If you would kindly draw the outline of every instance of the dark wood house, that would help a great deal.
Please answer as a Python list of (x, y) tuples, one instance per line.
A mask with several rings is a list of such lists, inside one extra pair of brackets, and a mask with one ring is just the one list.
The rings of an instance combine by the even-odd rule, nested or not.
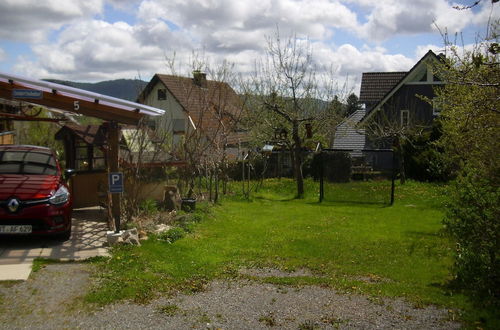
[(364, 104), (364, 108), (356, 112), (337, 127), (332, 145), (333, 149), (351, 150), (351, 157), (361, 159), (376, 169), (388, 169), (393, 165), (390, 153), (361, 152), (361, 149), (391, 148), (392, 142), (389, 137), (391, 131), (395, 132), (399, 130), (425, 129), (431, 126), (433, 120), (439, 113), (439, 102), (427, 102), (435, 97), (435, 89), (445, 83), (435, 75), (435, 66), (442, 58), (430, 50), (407, 72), (369, 72), (362, 75), (360, 94), (360, 102)]

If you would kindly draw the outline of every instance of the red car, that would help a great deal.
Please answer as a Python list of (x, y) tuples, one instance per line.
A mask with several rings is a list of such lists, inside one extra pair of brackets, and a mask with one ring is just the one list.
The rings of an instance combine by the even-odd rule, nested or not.
[(0, 145), (0, 235), (9, 234), (15, 234), (52, 235), (64, 240), (70, 239), (71, 231), (72, 200), (68, 187), (64, 181), (60, 166), (54, 153), (51, 149), (37, 146), (17, 145)]

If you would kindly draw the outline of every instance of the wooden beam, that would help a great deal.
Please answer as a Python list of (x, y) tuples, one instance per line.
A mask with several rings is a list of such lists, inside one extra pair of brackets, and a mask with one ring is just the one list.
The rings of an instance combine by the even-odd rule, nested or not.
[(88, 101), (56, 93), (43, 91), (42, 92), (41, 98), (28, 98), (24, 99), (16, 98), (14, 99), (12, 95), (14, 89), (37, 90), (13, 83), (0, 81), (0, 98), (4, 98), (10, 100), (17, 100), (31, 103), (75, 113), (98, 118), (108, 121), (112, 121), (125, 124), (137, 125), (144, 115), (135, 111), (130, 111), (99, 103), (94, 102), (94, 100)]
[[(107, 127), (108, 137), (108, 164), (109, 172), (119, 172), (119, 141), (120, 129), (116, 122), (110, 122)], [(117, 193), (111, 194), (112, 205), (111, 213), (114, 220), (115, 227), (115, 231), (117, 234), (120, 230), (121, 221), (120, 217), (121, 215), (120, 200), (121, 194)]]
[(27, 121), (34, 121), (55, 122), (60, 122), (67, 121), (67, 119), (61, 118), (62, 119), (52, 118), (46, 118), (32, 117), (13, 114), (5, 113), (0, 113), (0, 120), (6, 120)]

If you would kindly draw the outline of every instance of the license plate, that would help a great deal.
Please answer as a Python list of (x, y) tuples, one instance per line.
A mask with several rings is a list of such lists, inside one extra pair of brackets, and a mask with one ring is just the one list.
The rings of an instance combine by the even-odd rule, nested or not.
[(0, 233), (9, 234), (27, 234), (32, 233), (32, 226), (30, 225), (0, 225)]

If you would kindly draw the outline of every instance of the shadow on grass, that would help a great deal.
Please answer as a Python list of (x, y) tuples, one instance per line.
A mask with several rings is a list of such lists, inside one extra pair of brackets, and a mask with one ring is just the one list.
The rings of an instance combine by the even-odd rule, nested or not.
[(289, 198), (281, 197), (271, 197), (257, 196), (252, 197), (257, 200), (262, 200), (280, 202), (287, 202), (295, 200), (304, 200), (299, 198), (293, 197), (287, 197)]
[(442, 233), (438, 232), (431, 233), (427, 232), (415, 231), (407, 231), (404, 233), (411, 236), (424, 237), (439, 237), (443, 235)]
[(377, 202), (355, 201), (348, 201), (342, 200), (334, 201), (330, 200), (326, 201), (325, 200), (321, 202), (318, 201), (314, 202), (308, 202), (307, 204), (323, 206), (334, 206), (338, 205), (347, 206), (351, 206), (355, 207), (364, 206), (372, 208), (384, 208), (391, 207), (390, 203), (381, 202)]

